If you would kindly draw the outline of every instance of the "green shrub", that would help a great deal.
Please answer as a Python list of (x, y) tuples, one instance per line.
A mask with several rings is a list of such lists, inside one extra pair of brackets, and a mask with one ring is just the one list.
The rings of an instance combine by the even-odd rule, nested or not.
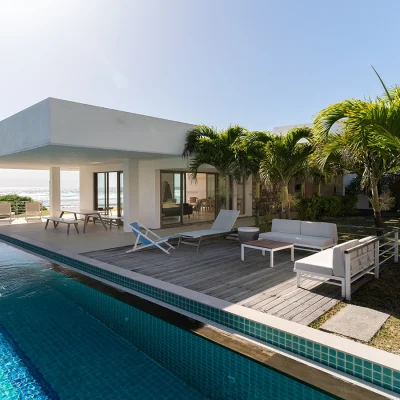
[[(0, 203), (11, 203), (11, 207), (13, 212), (24, 212), (25, 210), (23, 202), (35, 202), (35, 200), (28, 196), (22, 196), (15, 194), (8, 194), (6, 195), (1, 195), (0, 198)], [(42, 206), (42, 210), (47, 210), (46, 206)], [(18, 211), (17, 209), (14, 203), (18, 203)]]
[(347, 216), (353, 212), (357, 203), (357, 196), (349, 196), (344, 196), (314, 197), (300, 197), (296, 207), (298, 212), (298, 219), (302, 220), (317, 221), (335, 217)]

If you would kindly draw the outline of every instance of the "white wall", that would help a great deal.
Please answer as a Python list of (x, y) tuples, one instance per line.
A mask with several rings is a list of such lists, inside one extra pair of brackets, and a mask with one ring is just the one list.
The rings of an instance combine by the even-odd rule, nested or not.
[(61, 145), (87, 147), (128, 151), (144, 152), (156, 154), (171, 155), (181, 155), (183, 150), (187, 131), (193, 127), (193, 125), (179, 122), (98, 107), (50, 98), (51, 127), (50, 142), (55, 145)]
[(0, 156), (15, 153), (49, 144), (50, 138), (49, 129), (50, 125), (49, 120), (49, 104), (48, 100), (44, 100), (0, 122)]

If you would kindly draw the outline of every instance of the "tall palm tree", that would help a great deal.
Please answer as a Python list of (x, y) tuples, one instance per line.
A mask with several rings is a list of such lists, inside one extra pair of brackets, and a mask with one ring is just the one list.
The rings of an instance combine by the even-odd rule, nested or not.
[[(315, 140), (321, 152), (320, 162), (323, 166), (332, 154), (341, 154), (337, 162), (350, 172), (355, 172), (362, 176), (362, 185), (371, 191), (371, 203), (373, 207), (376, 227), (381, 229), (383, 225), (381, 213), (381, 204), (378, 189), (380, 179), (387, 173), (399, 168), (399, 160), (400, 146), (396, 148), (396, 138), (400, 136), (400, 100), (391, 100), (379, 97), (374, 100), (370, 99), (364, 100), (349, 99), (322, 109), (315, 119), (314, 124)], [(340, 122), (340, 128), (335, 135), (330, 133), (333, 125)]]
[(237, 125), (228, 127), (226, 130), (218, 131), (216, 128), (204, 125), (199, 125), (187, 132), (185, 147), (183, 151), (183, 157), (188, 158), (188, 168), (193, 178), (196, 178), (199, 168), (203, 165), (207, 164), (215, 167), (221, 176), (227, 179), (229, 176), (233, 176), (233, 195), (232, 208), (237, 209), (237, 189), (237, 183), (240, 182), (243, 176), (247, 177), (251, 174), (255, 164), (247, 158), (244, 152), (238, 149), (237, 145), (247, 133), (246, 129)]
[(262, 146), (256, 153), (260, 157), (260, 178), (268, 184), (276, 185), (281, 187), (281, 203), (282, 213), (286, 211), (286, 217), (290, 218), (289, 192), (288, 188), (290, 180), (306, 168), (308, 158), (311, 153), (313, 148), (309, 140), (312, 136), (312, 132), (310, 128), (304, 127), (291, 129), (286, 135), (272, 135), (264, 132), (264, 137), (259, 139), (259, 145)]

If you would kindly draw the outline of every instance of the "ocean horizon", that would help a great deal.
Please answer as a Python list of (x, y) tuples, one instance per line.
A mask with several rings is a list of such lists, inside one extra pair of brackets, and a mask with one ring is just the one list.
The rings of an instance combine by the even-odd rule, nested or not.
[[(30, 196), (33, 200), (41, 202), (44, 206), (49, 207), (50, 201), (49, 187), (0, 187), (0, 196), (5, 195), (12, 194), (16, 194), (22, 196)], [(79, 188), (61, 188), (61, 207), (79, 207), (80, 203), (80, 193)], [(110, 187), (110, 197), (109, 201), (111, 206), (117, 206), (117, 188)]]

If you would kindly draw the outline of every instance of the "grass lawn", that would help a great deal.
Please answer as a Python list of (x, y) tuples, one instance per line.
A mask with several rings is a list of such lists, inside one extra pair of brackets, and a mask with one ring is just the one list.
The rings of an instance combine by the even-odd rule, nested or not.
[[(380, 280), (372, 279), (362, 286), (352, 294), (351, 304), (369, 308), (384, 312), (389, 313), (391, 316), (371, 340), (368, 344), (374, 347), (396, 354), (400, 355), (400, 263), (387, 262), (389, 264), (383, 264), (380, 271)], [(373, 217), (353, 217), (349, 218), (337, 219), (334, 222), (340, 225), (374, 226)], [(317, 329), (328, 319), (341, 309), (346, 306), (346, 302), (342, 301), (322, 316), (313, 322), (310, 326)], [(351, 229), (346, 229), (338, 227), (339, 236), (347, 239), (356, 238), (358, 233), (362, 233), (363, 235), (374, 234), (373, 230)], [(400, 217), (386, 217), (385, 221), (386, 227), (395, 227), (400, 228)], [(348, 235), (343, 235), (344, 229)]]

